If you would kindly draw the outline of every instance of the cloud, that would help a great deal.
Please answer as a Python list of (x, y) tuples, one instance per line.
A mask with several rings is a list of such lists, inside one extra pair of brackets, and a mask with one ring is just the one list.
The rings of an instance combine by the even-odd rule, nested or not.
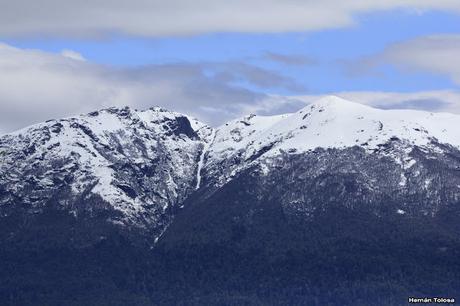
[(61, 51), (61, 55), (68, 58), (76, 60), (85, 61), (85, 58), (79, 53), (72, 50), (68, 50), (66, 49)]
[(404, 68), (409, 69), (426, 71), (449, 76), (455, 83), (460, 84), (460, 64), (459, 60), (460, 48), (460, 35), (437, 35), (419, 38), (391, 46), (381, 55), (383, 60), (397, 65)]
[(293, 54), (289, 55), (270, 52), (267, 52), (264, 56), (265, 59), (282, 64), (290, 66), (299, 66), (312, 65), (316, 63), (317, 62), (313, 59), (307, 56), (297, 54)]
[(216, 79), (227, 82), (237, 84), (248, 83), (259, 88), (266, 89), (268, 88), (273, 89), (286, 89), (290, 91), (301, 91), (305, 92), (307, 90), (305, 86), (301, 84), (289, 77), (287, 77), (279, 73), (242, 62), (233, 61), (219, 64), (214, 63), (203, 65), (208, 66)]
[[(134, 108), (143, 109), (156, 105), (192, 115), (214, 126), (244, 114), (253, 113), (265, 115), (293, 112), (321, 96), (316, 95), (302, 96), (280, 96), (264, 94), (265, 89), (280, 88), (290, 91), (306, 90), (292, 79), (269, 70), (241, 62), (213, 63), (182, 63), (123, 68), (101, 65), (82, 60), (80, 56), (67, 52), (58, 54), (34, 50), (18, 49), (0, 42), (0, 134), (14, 130), (36, 122), (83, 113), (110, 106), (130, 106)], [(407, 108), (460, 113), (460, 91), (446, 90), (411, 93), (371, 92), (346, 92), (332, 93), (354, 101), (382, 108)], [(452, 66), (456, 65), (456, 61), (452, 61)]]
[(430, 111), (436, 112), (446, 108), (449, 106), (449, 103), (438, 98), (411, 98), (413, 99), (399, 101), (395, 101), (392, 103), (384, 105), (378, 105), (376, 106), (385, 109), (410, 109)]
[(263, 89), (274, 87), (292, 89), (297, 86), (295, 82), (274, 72), (247, 64), (235, 62), (229, 63), (182, 63), (144, 66), (133, 68), (120, 68), (95, 64), (87, 61), (82, 61), (82, 56), (72, 51), (68, 51), (57, 54), (34, 50), (19, 49), (0, 43), (0, 132), (7, 132), (37, 122), (60, 117), (88, 112), (104, 107), (128, 105), (135, 108), (144, 109), (158, 104), (169, 109), (193, 115), (206, 122), (215, 125), (242, 115), (246, 108), (251, 107), (256, 109), (264, 106), (263, 102), (268, 96), (250, 88), (255, 87)]
[(353, 74), (373, 73), (377, 71), (379, 66), (390, 64), (407, 71), (419, 71), (428, 72), (449, 77), (454, 82), (460, 85), (460, 61), (458, 60), (460, 52), (460, 35), (456, 34), (448, 35), (435, 35), (422, 37), (394, 44), (389, 46), (381, 53), (360, 59), (358, 62), (348, 63), (348, 70)]
[(443, 10), (451, 12), (460, 12), (460, 2), (456, 0), (390, 0), (380, 1), (358, 0), (325, 0), (321, 1), (307, 0), (232, 0), (198, 0), (194, 1), (184, 0), (132, 0), (128, 2), (123, 0), (76, 1), (46, 0), (34, 1), (26, 0), (4, 1), (0, 13), (0, 36), (5, 37), (33, 36), (90, 37), (98, 37), (113, 33), (129, 35), (153, 37), (177, 35), (191, 35), (216, 32), (253, 32), (276, 33), (290, 31), (309, 31), (349, 26), (354, 24), (356, 15), (369, 12), (396, 9), (404, 9), (419, 13), (428, 10)]

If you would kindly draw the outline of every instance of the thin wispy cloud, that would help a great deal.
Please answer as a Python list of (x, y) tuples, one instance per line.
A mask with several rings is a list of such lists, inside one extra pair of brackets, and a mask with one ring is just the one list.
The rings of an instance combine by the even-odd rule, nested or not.
[(351, 61), (346, 63), (347, 71), (355, 76), (374, 74), (379, 74), (379, 67), (386, 65), (392, 65), (402, 70), (410, 72), (427, 72), (447, 77), (460, 86), (460, 63), (458, 60), (460, 52), (460, 35), (456, 34), (440, 34), (421, 37), (393, 44), (386, 47), (382, 52), (358, 59), (357, 61)]
[(86, 59), (79, 53), (75, 51), (66, 49), (64, 50), (62, 50), (61, 53), (62, 56), (76, 60), (85, 61)]
[(283, 54), (271, 52), (267, 52), (263, 57), (264, 59), (278, 63), (290, 66), (300, 66), (313, 65), (317, 63), (318, 62), (314, 59), (308, 56), (297, 54)]
[(460, 63), (458, 59), (460, 54), (460, 35), (432, 35), (411, 40), (390, 46), (379, 56), (383, 61), (397, 65), (402, 68), (407, 69), (421, 71), (426, 71), (450, 77), (455, 83), (460, 85)]

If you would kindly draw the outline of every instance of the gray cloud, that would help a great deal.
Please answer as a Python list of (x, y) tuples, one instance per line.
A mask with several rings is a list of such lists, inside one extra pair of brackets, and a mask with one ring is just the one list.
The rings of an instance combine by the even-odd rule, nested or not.
[(361, 75), (371, 73), (378, 73), (378, 66), (389, 64), (394, 65), (404, 70), (411, 71), (424, 71), (446, 76), (450, 78), (455, 83), (460, 85), (460, 61), (458, 60), (460, 52), (460, 35), (456, 34), (448, 35), (436, 35), (421, 37), (415, 39), (394, 44), (389, 46), (381, 53), (362, 58), (356, 62), (346, 63), (347, 71), (353, 75)]
[(376, 105), (378, 107), (385, 109), (411, 109), (431, 111), (435, 112), (440, 111), (448, 107), (449, 103), (438, 98), (427, 98), (423, 99), (416, 99), (399, 101), (392, 104)]
[[(24, 50), (0, 43), (0, 131), (7, 132), (35, 122), (86, 112), (105, 107), (126, 105), (141, 109), (156, 105), (193, 115), (204, 121), (215, 125), (240, 115), (249, 107), (262, 108), (268, 96), (248, 88), (255, 87), (262, 88), (277, 87), (289, 89), (297, 89), (297, 84), (289, 78), (261, 68), (242, 63), (184, 63), (146, 66), (134, 68), (118, 68), (94, 64), (84, 60), (83, 56), (67, 50), (59, 55), (35, 50)], [(239, 82), (249, 86), (239, 86)]]
[(407, 69), (430, 71), (435, 73), (449, 76), (455, 83), (460, 84), (460, 63), (458, 59), (460, 52), (460, 35), (438, 35), (423, 37), (391, 46), (381, 55), (383, 60), (400, 66)]
[(275, 62), (290, 66), (299, 66), (312, 65), (317, 64), (315, 60), (307, 56), (297, 54), (293, 54), (289, 55), (270, 52), (267, 52), (264, 56), (265, 59)]
[(295, 112), (302, 108), (307, 104), (313, 101), (306, 102), (303, 98), (304, 97), (290, 96), (270, 95), (261, 100), (256, 103), (252, 104), (242, 105), (241, 113), (246, 114), (255, 114), (265, 116), (275, 115)]
[(276, 72), (265, 69), (252, 65), (247, 64), (243, 62), (231, 62), (217, 65), (215, 64), (208, 65), (214, 72), (216, 78), (226, 82), (235, 83), (247, 82), (260, 88), (281, 88), (293, 91), (306, 91), (306, 87), (291, 78), (282, 75)]
[(35, 1), (25, 0), (0, 0), (0, 35), (4, 37), (32, 36), (91, 37), (98, 37), (114, 33), (126, 35), (149, 36), (191, 35), (214, 32), (268, 32), (305, 31), (335, 28), (354, 25), (356, 15), (367, 12), (397, 9), (405, 9), (417, 12), (434, 9), (460, 13), (460, 2), (456, 0), (390, 0), (380, 1), (358, 0), (325, 0), (321, 1), (305, 0), (287, 0), (283, 1), (273, 0), (198, 0), (194, 1), (184, 0), (133, 0), (129, 1), (119, 0), (79, 1), (45, 0)]

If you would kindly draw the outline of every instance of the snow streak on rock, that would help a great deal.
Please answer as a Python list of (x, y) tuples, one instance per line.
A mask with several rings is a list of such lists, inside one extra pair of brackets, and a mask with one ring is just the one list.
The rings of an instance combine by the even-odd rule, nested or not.
[(215, 138), (215, 130), (212, 130), (211, 132), (210, 139), (206, 142), (205, 143), (202, 152), (200, 156), (200, 161), (199, 159), (197, 170), (196, 185), (195, 189), (199, 189), (200, 187), (202, 175), (201, 173), (205, 160), (205, 159), (210, 147), (212, 144)]

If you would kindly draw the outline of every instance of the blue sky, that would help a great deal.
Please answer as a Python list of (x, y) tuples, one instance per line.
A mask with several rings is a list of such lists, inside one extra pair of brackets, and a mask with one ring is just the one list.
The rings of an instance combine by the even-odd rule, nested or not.
[[(266, 91), (283, 94), (319, 94), (338, 91), (359, 90), (402, 91), (432, 90), (458, 87), (448, 77), (436, 75), (428, 72), (418, 73), (410, 73), (396, 69), (390, 66), (382, 67), (383, 74), (376, 76), (372, 74), (360, 76), (351, 76), (344, 72), (344, 61), (353, 61), (365, 56), (381, 52), (390, 44), (422, 36), (444, 33), (460, 33), (460, 19), (459, 15), (436, 11), (428, 12), (421, 15), (403, 10), (394, 10), (389, 12), (364, 14), (357, 17), (357, 25), (339, 29), (276, 34), (218, 33), (186, 37), (144, 38), (114, 35), (99, 40), (89, 39), (41, 39), (37, 38), (4, 40), (8, 44), (22, 48), (30, 48), (59, 53), (63, 50), (70, 49), (81, 54), (89, 61), (97, 63), (118, 66), (140, 66), (158, 64), (188, 62), (192, 63), (213, 62), (244, 61), (268, 69), (277, 71), (282, 74), (293, 78), (306, 88), (295, 91), (275, 88), (265, 88)], [(301, 56), (311, 59), (312, 63), (304, 65), (289, 65), (269, 60), (264, 56), (268, 53)]]
[[(157, 103), (181, 111), (203, 109), (193, 114), (206, 120), (214, 118), (217, 111), (223, 113), (214, 124), (248, 110), (259, 110), (254, 106), (265, 107), (266, 103), (258, 103), (269, 95), (292, 96), (313, 96), (332, 93), (349, 92), (368, 92), (408, 93), (447, 91), (456, 93), (459, 89), (458, 66), (451, 68), (424, 62), (424, 58), (431, 58), (439, 53), (439, 60), (444, 62), (442, 44), (449, 45), (449, 56), (456, 53), (460, 32), (460, 7), (446, 0), (445, 6), (410, 9), (390, 6), (383, 10), (365, 7), (356, 12), (347, 10), (337, 13), (337, 20), (341, 20), (341, 14), (353, 20), (329, 24), (320, 19), (320, 25), (300, 25), (298, 29), (289, 24), (281, 23), (279, 32), (275, 25), (265, 24), (253, 31), (250, 19), (243, 31), (232, 30), (231, 25), (211, 24), (210, 28), (198, 27), (195, 34), (184, 33), (184, 27), (176, 28), (174, 22), (165, 26), (172, 34), (149, 32), (150, 27), (142, 28), (134, 19), (117, 26), (119, 30), (101, 31), (96, 24), (91, 31), (79, 23), (67, 30), (59, 20), (50, 27), (37, 17), (29, 17), (16, 26), (20, 30), (0, 33), (0, 42), (13, 49), (8, 52), (27, 56), (51, 56), (62, 57), (62, 50), (70, 50), (81, 55), (86, 60), (72, 73), (86, 76), (93, 74), (101, 78), (114, 79), (122, 87), (129, 83), (129, 98), (123, 99), (116, 92), (113, 105), (124, 103), (142, 107)], [(160, 74), (166, 75), (167, 81), (173, 93), (175, 85), (183, 102), (169, 105), (167, 100), (176, 98), (166, 94), (150, 97), (148, 104), (132, 100), (145, 98), (147, 94), (131, 93), (134, 81), (147, 88), (164, 84)], [(272, 106), (272, 112), (295, 109), (299, 104), (292, 101), (282, 101), (283, 107)], [(88, 110), (92, 106), (73, 101), (74, 107), (69, 107), (69, 113)], [(419, 45), (425, 46), (416, 62), (410, 56), (410, 49)], [(110, 85), (96, 83), (90, 92), (111, 91)], [(94, 103), (94, 107), (111, 105), (110, 98), (104, 96), (103, 103)], [(193, 105), (193, 99), (206, 99), (212, 97), (210, 101), (201, 105)], [(66, 110), (62, 106), (60, 112), (46, 114), (50, 116), (58, 116)], [(34, 21), (28, 31), (25, 25), (30, 19)], [(55, 33), (49, 29), (64, 28), (63, 32)], [(439, 38), (436, 44), (430, 43), (432, 36)], [(14, 110), (14, 100), (5, 108)], [(218, 99), (228, 99), (231, 103), (222, 102), (222, 108)], [(7, 91), (6, 99), (16, 96)], [(41, 65), (33, 70), (48, 69)], [(450, 109), (457, 109), (450, 100)], [(99, 26), (104, 29), (111, 25), (109, 20), (108, 25)], [(29, 121), (40, 120), (40, 115), (36, 120), (30, 116)], [(59, 65), (78, 65), (66, 62)], [(143, 30), (141, 35), (131, 32)], [(104, 34), (90, 35), (99, 31)], [(162, 26), (161, 21), (154, 26)], [(287, 31), (283, 27), (294, 28)], [(259, 111), (267, 114), (267, 109)], [(183, 14), (192, 14), (195, 10)], [(0, 82), (0, 99), (2, 94)]]

